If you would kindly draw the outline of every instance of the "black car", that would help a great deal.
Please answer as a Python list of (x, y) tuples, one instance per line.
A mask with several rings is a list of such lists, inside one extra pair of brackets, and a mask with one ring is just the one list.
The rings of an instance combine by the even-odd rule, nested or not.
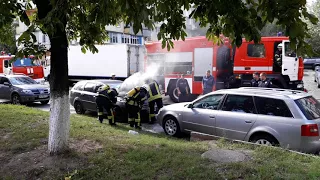
[(314, 70), (317, 66), (320, 67), (320, 58), (305, 58), (303, 64), (304, 62), (304, 68), (307, 69), (312, 69)]
[[(87, 111), (93, 112), (97, 112), (97, 107), (95, 101), (95, 97), (97, 96), (97, 92), (98, 88), (106, 84), (107, 84), (112, 88), (118, 91), (123, 81), (117, 80), (84, 80), (86, 81), (81, 81), (75, 84), (71, 90), (70, 93), (70, 104), (74, 107), (77, 114), (83, 114)], [(126, 121), (127, 119), (127, 111), (126, 111), (124, 99), (121, 97), (117, 97), (118, 100), (114, 109), (114, 113), (116, 121), (121, 122)]]
[(49, 103), (50, 97), (50, 90), (49, 86), (40, 84), (31, 78), (27, 76), (23, 75), (0, 75), (0, 98), (2, 101), (6, 101), (10, 102), (14, 104), (26, 104), (36, 102), (40, 102), (41, 104), (45, 104)]

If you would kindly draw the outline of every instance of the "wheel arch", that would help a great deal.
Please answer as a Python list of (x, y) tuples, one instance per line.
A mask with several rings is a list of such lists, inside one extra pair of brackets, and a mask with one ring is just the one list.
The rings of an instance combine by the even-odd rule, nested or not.
[(182, 127), (182, 123), (180, 123), (179, 119), (177, 114), (172, 112), (166, 112), (168, 113), (164, 114), (162, 119), (161, 120), (161, 126), (165, 125), (164, 124), (164, 121), (166, 118), (173, 117), (178, 123), (181, 129)]
[(276, 140), (277, 140), (278, 144), (281, 145), (281, 136), (273, 129), (269, 127), (258, 127), (260, 128), (256, 128), (250, 131), (247, 135), (245, 139), (245, 141), (251, 141), (253, 137), (255, 137), (259, 135), (268, 135), (272, 137)]

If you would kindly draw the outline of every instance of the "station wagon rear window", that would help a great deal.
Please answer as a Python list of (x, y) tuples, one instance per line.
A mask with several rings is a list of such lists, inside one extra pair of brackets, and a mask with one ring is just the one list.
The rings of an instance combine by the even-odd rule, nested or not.
[(296, 100), (295, 101), (298, 106), (308, 120), (312, 120), (320, 118), (320, 105), (319, 101), (317, 101), (314, 97), (310, 96)]

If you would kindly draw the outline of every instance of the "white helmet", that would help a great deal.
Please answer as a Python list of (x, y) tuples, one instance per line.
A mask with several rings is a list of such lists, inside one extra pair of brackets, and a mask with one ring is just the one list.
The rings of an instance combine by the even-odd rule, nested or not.
[(283, 46), (281, 42), (280, 44), (278, 44), (277, 48), (282, 48)]
[(111, 76), (115, 76), (115, 73), (111, 73)]

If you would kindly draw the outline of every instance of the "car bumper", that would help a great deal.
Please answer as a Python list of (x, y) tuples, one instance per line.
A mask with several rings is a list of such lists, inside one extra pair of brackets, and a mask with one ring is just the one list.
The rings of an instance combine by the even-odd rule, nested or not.
[(47, 97), (42, 97), (39, 95), (27, 95), (21, 96), (21, 102), (25, 103), (30, 102), (36, 102), (45, 101), (49, 101), (50, 99), (50, 94), (46, 94), (45, 96)]
[(300, 148), (298, 149), (302, 152), (307, 153), (319, 153), (320, 151), (320, 137), (317, 137), (317, 138), (310, 140), (312, 139), (306, 138), (302, 138), (302, 143), (300, 144)]

